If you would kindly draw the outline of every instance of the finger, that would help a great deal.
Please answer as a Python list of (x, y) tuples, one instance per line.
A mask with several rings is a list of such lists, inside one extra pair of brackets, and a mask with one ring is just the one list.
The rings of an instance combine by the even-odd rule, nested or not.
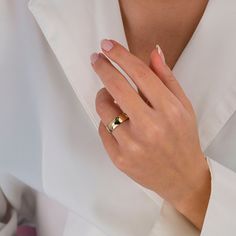
[(151, 60), (150, 65), (153, 70), (165, 85), (176, 97), (186, 108), (189, 108), (190, 102), (186, 95), (184, 91), (177, 80), (176, 79), (173, 73), (166, 63), (165, 62), (164, 55), (160, 47), (157, 44), (157, 48), (152, 51), (151, 56)]
[(142, 93), (154, 107), (160, 106), (163, 103), (161, 103), (164, 99), (169, 93), (168, 89), (164, 86), (162, 82), (156, 78), (157, 76), (144, 62), (135, 56), (131, 54), (128, 50), (117, 42), (113, 40), (103, 40), (101, 44), (102, 49), (105, 55), (109, 57), (113, 61), (121, 67), (125, 72), (133, 81)]
[[(102, 122), (106, 127), (114, 118), (122, 113), (122, 110), (114, 103), (114, 99), (113, 98), (108, 92), (106, 88), (102, 88), (97, 94), (96, 99), (96, 109), (101, 119)], [(129, 121), (127, 120), (118, 126), (112, 133), (115, 137), (118, 142), (120, 143), (124, 143), (126, 142), (126, 138), (128, 135), (129, 126)]]
[[(108, 91), (111, 95), (116, 101), (122, 110), (129, 116), (131, 120), (134, 119), (136, 120), (142, 113), (142, 111), (147, 109), (148, 106), (145, 103), (134, 88), (130, 84), (124, 76), (112, 65), (110, 61), (100, 54), (93, 54), (91, 60), (92, 58), (92, 65), (95, 71), (98, 75), (102, 81)], [(97, 57), (95, 61), (93, 57)]]
[(103, 122), (100, 122), (98, 130), (100, 136), (104, 147), (113, 163), (116, 163), (116, 160), (120, 155), (119, 145), (115, 138), (111, 133), (107, 132), (105, 125), (104, 126)]

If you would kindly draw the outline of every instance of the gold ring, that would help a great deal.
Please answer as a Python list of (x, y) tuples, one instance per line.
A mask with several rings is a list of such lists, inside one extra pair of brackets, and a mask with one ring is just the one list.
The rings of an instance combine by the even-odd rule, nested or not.
[(106, 127), (109, 133), (112, 133), (114, 130), (116, 128), (121, 124), (130, 118), (126, 115), (128, 114), (122, 113), (120, 115), (115, 117)]

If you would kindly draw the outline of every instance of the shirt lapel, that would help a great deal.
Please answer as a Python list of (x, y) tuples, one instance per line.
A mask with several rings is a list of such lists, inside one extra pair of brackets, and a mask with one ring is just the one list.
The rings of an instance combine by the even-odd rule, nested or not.
[(224, 2), (220, 0), (210, 0), (203, 16), (192, 38), (183, 52), (176, 65), (173, 71), (190, 99), (194, 107), (196, 112), (201, 143), (203, 150), (207, 148), (235, 111), (236, 107), (236, 69), (235, 65), (236, 47), (234, 46), (236, 38), (236, 31), (232, 30), (232, 26), (236, 19), (236, 11), (235, 13), (236, 2), (231, 0)]
[(123, 30), (122, 20), (120, 14), (118, 1), (110, 0), (112, 1), (100, 0), (99, 2), (95, 0), (86, 1), (80, 0), (66, 0), (51, 1), (45, 0), (31, 0), (29, 3), (29, 8), (33, 14), (50, 46), (54, 52), (70, 83), (80, 101), (90, 117), (95, 126), (98, 127), (99, 119), (95, 109), (94, 103), (97, 91), (103, 86), (92, 70), (89, 58), (91, 53), (99, 50), (99, 41), (103, 38), (114, 38), (121, 42), (126, 42)]
[[(210, 144), (236, 109), (236, 68), (234, 62), (236, 55), (236, 47), (234, 47), (236, 40), (236, 31), (232, 30), (232, 25), (236, 20), (236, 15), (235, 10), (236, 4), (234, 0), (228, 0), (225, 3), (220, 0), (210, 0), (203, 16), (195, 32), (180, 57), (173, 70), (174, 73), (190, 99), (196, 112), (202, 148), (205, 150)], [(87, 1), (63, 0), (30, 0), (29, 7), (56, 56), (79, 99), (95, 125), (98, 126), (99, 121), (94, 104), (96, 93), (102, 86), (100, 80), (96, 78), (91, 68), (89, 61), (90, 54), (94, 51), (99, 50), (99, 41), (103, 38), (112, 38), (117, 40), (127, 47), (128, 47), (123, 27), (118, 0), (113, 0), (109, 1), (103, 0), (98, 1), (94, 0)]]

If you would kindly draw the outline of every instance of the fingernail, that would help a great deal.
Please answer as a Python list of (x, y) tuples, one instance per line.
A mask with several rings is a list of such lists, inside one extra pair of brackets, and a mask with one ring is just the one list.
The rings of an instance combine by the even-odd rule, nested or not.
[(99, 54), (97, 53), (93, 53), (92, 55), (91, 53), (90, 60), (93, 65), (95, 64), (95, 63), (99, 58)]
[(101, 48), (106, 51), (108, 52), (112, 49), (114, 45), (110, 40), (104, 39), (101, 41)]
[(165, 59), (164, 53), (163, 52), (160, 46), (157, 44), (156, 47), (158, 53), (161, 57), (163, 63), (166, 64)]

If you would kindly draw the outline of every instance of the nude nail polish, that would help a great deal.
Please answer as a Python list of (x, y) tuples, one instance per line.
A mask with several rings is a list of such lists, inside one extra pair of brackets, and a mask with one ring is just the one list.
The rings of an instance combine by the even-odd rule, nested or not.
[(98, 53), (93, 53), (92, 55), (91, 53), (90, 60), (93, 65), (94, 65), (99, 58), (100, 57)]
[(161, 57), (163, 63), (166, 64), (165, 57), (163, 52), (161, 48), (158, 44), (156, 44), (156, 48), (158, 53)]
[(110, 40), (104, 39), (101, 41), (101, 48), (106, 51), (108, 52), (112, 49), (114, 45)]

